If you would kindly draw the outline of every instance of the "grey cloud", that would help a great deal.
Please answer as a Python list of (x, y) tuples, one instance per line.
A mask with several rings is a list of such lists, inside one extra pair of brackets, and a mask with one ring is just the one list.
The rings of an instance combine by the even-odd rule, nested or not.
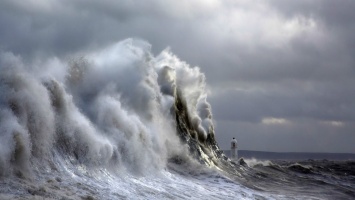
[(355, 98), (355, 91), (352, 86), (355, 82), (353, 81), (349, 85), (342, 87), (336, 84), (329, 85), (310, 83), (312, 88), (306, 88), (309, 83), (290, 85), (282, 85), (282, 83), (278, 86), (267, 85), (266, 87), (255, 90), (235, 90), (231, 89), (214, 95), (209, 98), (212, 105), (214, 116), (216, 119), (236, 121), (247, 121), (256, 123), (260, 122), (263, 118), (270, 117), (291, 119), (304, 118), (315, 120), (340, 121), (354, 123), (355, 119), (355, 103), (351, 100)]
[(352, 11), (355, 6), (355, 2), (351, 0), (336, 1), (330, 0), (321, 0), (309, 1), (305, 0), (297, 1), (285, 0), (287, 1), (279, 0), (269, 0), (269, 2), (273, 7), (277, 9), (279, 13), (288, 18), (296, 16), (305, 16), (309, 18), (312, 18), (317, 21), (326, 34), (337, 38), (340, 45), (344, 45), (343, 48), (352, 52), (350, 53), (354, 53), (355, 36), (352, 34), (355, 30), (355, 23), (353, 19), (355, 18), (355, 13)]
[[(202, 16), (205, 11), (202, 6), (200, 12), (194, 12), (200, 10), (195, 8), (192, 3), (186, 3), (188, 6), (181, 6), (178, 2), (154, 1), (145, 2), (125, 1), (118, 2), (106, 0), (101, 2), (93, 1), (59, 1), (42, 6), (28, 5), (24, 5), (19, 1), (1, 1), (0, 6), (1, 14), (0, 25), (7, 28), (1, 30), (1, 49), (24, 55), (31, 54), (46, 54), (50, 53), (57, 55), (69, 54), (82, 49), (95, 48), (130, 37), (136, 37), (145, 39), (152, 43), (155, 53), (159, 53), (160, 51), (168, 46), (172, 46), (182, 52), (184, 51), (178, 47), (184, 48), (192, 43), (189, 35), (194, 35), (193, 29), (195, 21), (194, 17)], [(208, 7), (204, 9), (212, 9)]]
[(334, 1), (332, 0), (316, 0), (312, 1), (304, 0), (295, 1), (289, 0), (268, 0), (269, 4), (271, 5), (284, 15), (290, 17), (300, 15), (312, 17), (317, 18), (322, 21), (326, 24), (334, 26), (342, 26), (351, 24), (355, 24), (352, 19), (355, 15), (352, 11), (355, 5), (355, 2), (351, 0)]

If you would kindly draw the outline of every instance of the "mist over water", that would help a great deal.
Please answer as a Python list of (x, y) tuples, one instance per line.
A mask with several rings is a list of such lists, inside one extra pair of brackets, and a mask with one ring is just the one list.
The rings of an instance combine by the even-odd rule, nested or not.
[[(211, 107), (207, 100), (205, 76), (198, 67), (191, 67), (167, 49), (156, 56), (152, 55), (149, 43), (134, 39), (127, 39), (97, 51), (88, 52), (83, 56), (75, 56), (66, 60), (54, 57), (27, 63), (19, 56), (9, 52), (0, 52), (0, 199), (31, 199), (35, 198), (70, 199), (124, 199), (128, 198), (141, 199), (233, 199), (237, 198), (256, 199), (273, 199), (288, 198), (287, 189), (276, 189), (277, 181), (269, 187), (264, 187), (257, 183), (262, 173), (268, 174), (277, 173), (264, 168), (259, 172), (260, 163), (255, 160), (246, 162), (244, 166), (230, 161), (220, 150), (215, 140)], [(262, 164), (263, 167), (271, 167), (284, 170), (284, 166), (274, 164), (270, 161)], [(289, 178), (288, 170), (283, 180)], [(315, 186), (315, 195), (319, 192)], [(310, 196), (315, 197), (311, 191)]]

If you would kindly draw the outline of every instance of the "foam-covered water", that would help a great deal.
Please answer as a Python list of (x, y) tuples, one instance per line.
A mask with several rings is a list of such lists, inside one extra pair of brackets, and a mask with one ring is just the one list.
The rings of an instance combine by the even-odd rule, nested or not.
[[(348, 179), (335, 181), (322, 173), (305, 173), (313, 170), (312, 165), (278, 163), (249, 160), (241, 164), (232, 162), (220, 151), (215, 139), (211, 108), (207, 100), (205, 77), (198, 67), (192, 67), (178, 58), (167, 49), (157, 56), (152, 55), (149, 44), (139, 40), (128, 39), (98, 51), (86, 52), (84, 56), (73, 55), (70, 59), (65, 60), (54, 57), (30, 63), (9, 52), (1, 52), (0, 58), (0, 199), (175, 199), (262, 199), (347, 198), (354, 197), (354, 174), (345, 175)], [(308, 184), (313, 186), (302, 190), (303, 186)], [(318, 185), (314, 180), (324, 181)], [(340, 193), (337, 187), (341, 187)]]

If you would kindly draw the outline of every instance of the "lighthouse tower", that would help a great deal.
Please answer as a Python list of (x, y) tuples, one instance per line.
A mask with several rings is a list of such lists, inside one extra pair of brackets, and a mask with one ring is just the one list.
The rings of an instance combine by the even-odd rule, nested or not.
[(237, 144), (237, 140), (233, 137), (232, 141), (231, 142), (231, 159), (233, 160), (237, 160), (238, 158), (238, 151)]

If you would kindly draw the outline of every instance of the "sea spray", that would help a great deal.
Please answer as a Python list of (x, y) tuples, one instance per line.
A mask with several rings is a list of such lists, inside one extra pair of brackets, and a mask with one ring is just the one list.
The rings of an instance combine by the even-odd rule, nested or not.
[[(197, 67), (192, 68), (186, 63), (181, 61), (167, 49), (155, 58), (151, 53), (149, 44), (139, 40), (128, 39), (99, 51), (89, 52), (84, 56), (72, 59), (67, 63), (56, 58), (34, 63), (27, 63), (10, 53), (2, 53), (1, 58), (1, 114), (2, 146), (3, 150), (0, 156), (0, 164), (4, 172), (11, 167), (19, 171), (29, 171), (39, 165), (53, 165), (51, 156), (58, 155), (64, 160), (68, 159), (73, 164), (101, 167), (124, 168), (136, 173), (148, 173), (152, 170), (158, 170), (164, 168), (168, 159), (177, 156), (181, 158), (186, 157), (186, 147), (181, 142), (190, 144), (190, 148), (205, 158), (201, 160), (209, 160), (213, 155), (203, 144), (214, 135), (210, 105), (206, 102), (205, 77)], [(176, 131), (185, 131), (191, 140), (180, 140)], [(182, 114), (184, 121), (176, 121), (176, 114), (179, 115), (182, 108), (186, 114)], [(189, 126), (188, 131), (177, 128), (183, 124)], [(183, 103), (181, 109), (177, 109), (176, 100)], [(192, 140), (196, 146), (191, 148)]]
[(9, 147), (4, 150), (5, 154), (1, 155), (2, 164), (1, 168), (11, 168), (15, 169), (16, 173), (20, 173), (23, 175), (28, 175), (31, 156), (38, 159), (42, 159), (46, 161), (50, 155), (49, 153), (52, 146), (55, 132), (54, 115), (51, 105), (48, 92), (42, 83), (25, 70), (24, 66), (21, 63), (21, 59), (9, 53), (1, 54), (1, 60), (0, 89), (1, 95), (0, 99), (1, 121), (1, 134), (4, 140), (2, 140), (3, 146)]

